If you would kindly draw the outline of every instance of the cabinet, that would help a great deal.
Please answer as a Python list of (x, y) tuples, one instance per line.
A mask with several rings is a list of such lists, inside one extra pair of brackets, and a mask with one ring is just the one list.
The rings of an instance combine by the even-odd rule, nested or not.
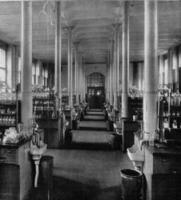
[(163, 90), (159, 92), (158, 101), (158, 125), (160, 130), (163, 131), (164, 128), (169, 128), (170, 126), (170, 91), (168, 90)]
[(33, 98), (33, 109), (35, 120), (38, 124), (40, 128), (44, 130), (44, 141), (47, 145), (48, 148), (59, 148), (61, 144), (62, 142), (63, 144), (61, 124), (61, 119), (58, 115), (58, 113), (56, 109), (56, 98), (52, 90), (48, 92), (42, 92), (34, 93)]
[(55, 119), (57, 118), (56, 107), (56, 99), (53, 93), (43, 93), (39, 94), (34, 94), (33, 97), (33, 110), (34, 116), (36, 120), (42, 120)]
[(177, 199), (177, 200), (181, 199), (181, 193), (180, 189), (181, 179), (181, 151), (173, 148), (159, 149), (155, 147), (153, 147), (145, 146), (145, 152), (144, 173), (146, 178), (147, 186), (147, 200), (164, 200)]
[(172, 93), (168, 90), (166, 91), (162, 91), (162, 93), (160, 93), (158, 103), (158, 124), (160, 131), (162, 140), (167, 142), (173, 140), (171, 141), (178, 140), (176, 141), (181, 140), (180, 132), (181, 130), (181, 94), (173, 93)]
[(27, 197), (32, 187), (32, 169), (31, 158), (29, 154), (30, 142), (31, 141), (27, 140), (22, 142), (22, 141), (15, 145), (0, 145), (0, 186), (1, 184), (0, 191), (0, 199), (17, 200), (25, 200)]

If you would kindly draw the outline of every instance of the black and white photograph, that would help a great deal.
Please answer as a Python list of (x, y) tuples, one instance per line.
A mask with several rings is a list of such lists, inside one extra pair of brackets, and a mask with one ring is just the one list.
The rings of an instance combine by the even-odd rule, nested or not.
[(0, 0), (0, 200), (181, 200), (181, 0)]

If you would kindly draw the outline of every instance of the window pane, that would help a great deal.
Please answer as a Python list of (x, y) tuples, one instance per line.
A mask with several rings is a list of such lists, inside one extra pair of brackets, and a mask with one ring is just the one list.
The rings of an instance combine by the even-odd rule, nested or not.
[(5, 70), (4, 69), (0, 69), (0, 81), (5, 81)]
[(19, 57), (18, 60), (18, 70), (20, 73), (21, 69), (21, 57)]
[(173, 69), (176, 69), (177, 67), (177, 56), (176, 51), (174, 51), (173, 56)]
[(5, 68), (6, 64), (6, 51), (4, 49), (0, 48), (0, 67)]
[(179, 67), (181, 67), (181, 45), (179, 48)]
[(34, 63), (32, 63), (32, 75), (35, 75), (36, 73), (36, 67)]

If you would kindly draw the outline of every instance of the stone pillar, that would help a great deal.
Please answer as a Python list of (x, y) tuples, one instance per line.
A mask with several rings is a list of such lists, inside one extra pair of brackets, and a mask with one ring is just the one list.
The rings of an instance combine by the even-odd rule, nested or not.
[(73, 104), (72, 97), (73, 92), (72, 87), (72, 29), (70, 26), (68, 29), (68, 93), (69, 101), (69, 105), (72, 109)]
[[(144, 0), (144, 7), (145, 11), (144, 16), (145, 16), (144, 27), (144, 77), (144, 84), (143, 105), (143, 115), (144, 131), (147, 133), (154, 133), (157, 127), (157, 103), (158, 81), (158, 64), (157, 57), (158, 35), (158, 28), (157, 7), (157, 0), (152, 1), (148, 0)], [(146, 135), (148, 135), (149, 134), (144, 134), (146, 140)]]
[(129, 59), (129, 55), (128, 50), (129, 52), (129, 24), (128, 7), (128, 2), (125, 2), (123, 8), (123, 14), (122, 31), (122, 107), (121, 115), (123, 118), (127, 118), (128, 116), (128, 77)]
[(26, 2), (22, 1), (21, 4), (21, 50), (22, 76), (22, 83), (21, 87), (22, 93), (22, 105), (21, 109), (22, 113), (21, 117), (24, 127), (25, 130), (29, 130), (30, 127), (31, 129), (32, 123), (32, 96), (32, 2)]
[(55, 81), (55, 93), (56, 93), (59, 100), (58, 101), (58, 107), (61, 107), (62, 90), (61, 81), (61, 53), (62, 43), (61, 32), (62, 34), (61, 27), (61, 2), (56, 2), (56, 15), (55, 32), (55, 75), (54, 73)]

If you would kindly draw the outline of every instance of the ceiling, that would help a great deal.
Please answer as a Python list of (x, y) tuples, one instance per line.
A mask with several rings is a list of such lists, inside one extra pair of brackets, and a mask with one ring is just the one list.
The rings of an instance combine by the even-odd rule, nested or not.
[[(123, 0), (61, 0), (61, 11), (62, 27), (73, 26), (73, 42), (79, 42), (78, 50), (80, 54), (82, 54), (86, 63), (105, 63), (107, 59), (110, 42), (113, 37), (113, 24), (117, 23), (121, 23), (122, 17), (122, 6)], [(33, 1), (33, 57), (36, 58), (52, 62), (54, 59), (55, 36), (54, 15), (55, 5), (54, 1), (38, 1)], [(165, 1), (161, 0), (158, 5), (159, 33), (159, 54), (163, 53), (170, 47), (181, 43), (181, 1)], [(138, 61), (143, 60), (144, 53), (144, 8), (143, 1), (130, 1), (129, 7), (130, 25), (130, 59), (133, 61)], [(0, 2), (0, 40), (17, 45), (20, 45), (20, 28), (21, 6), (19, 1), (8, 2)], [(62, 54), (62, 59), (63, 63), (67, 63), (67, 34), (65, 29), (63, 29), (62, 42), (63, 49)], [(120, 40), (121, 38), (121, 30), (120, 32)], [(120, 52), (120, 58), (121, 56), (121, 50)]]

